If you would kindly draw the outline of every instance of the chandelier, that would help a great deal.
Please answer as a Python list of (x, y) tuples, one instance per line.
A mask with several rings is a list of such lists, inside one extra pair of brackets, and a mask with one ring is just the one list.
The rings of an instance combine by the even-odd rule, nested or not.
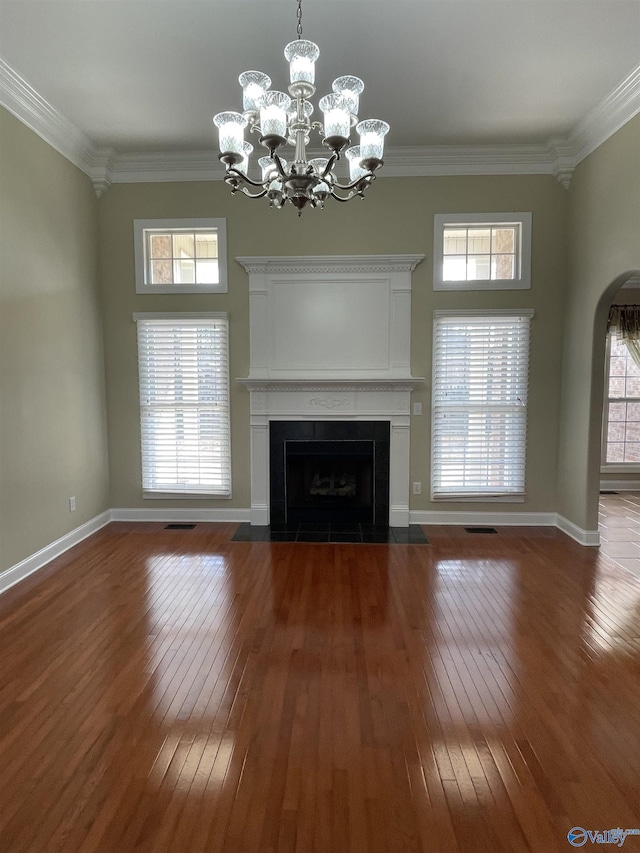
[[(383, 165), (384, 138), (389, 129), (387, 122), (375, 119), (358, 121), (359, 97), (365, 87), (363, 81), (353, 76), (338, 77), (332, 84), (333, 92), (320, 99), (319, 107), (323, 114), (324, 122), (310, 121), (314, 108), (309, 99), (315, 94), (315, 63), (319, 55), (318, 45), (302, 38), (302, 0), (297, 0), (297, 39), (286, 46), (284, 52), (290, 68), (289, 94), (270, 90), (271, 79), (260, 71), (246, 71), (238, 77), (243, 91), (243, 112), (221, 112), (212, 119), (219, 132), (219, 158), (226, 166), (225, 181), (234, 193), (240, 190), (250, 198), (267, 198), (271, 207), (280, 208), (291, 201), (300, 216), (304, 207), (323, 208), (328, 197), (344, 203), (357, 196), (361, 197), (374, 179), (376, 170)], [(243, 138), (246, 127), (252, 133), (259, 133), (259, 143), (270, 152), (257, 160), (263, 174), (260, 181), (248, 177), (249, 159), (254, 147)], [(330, 156), (306, 159), (312, 131), (317, 131)], [(344, 149), (349, 165), (349, 183), (341, 184), (333, 171)], [(348, 148), (350, 130), (354, 125), (361, 143)], [(294, 147), (293, 159), (288, 162), (280, 153), (286, 144)]]

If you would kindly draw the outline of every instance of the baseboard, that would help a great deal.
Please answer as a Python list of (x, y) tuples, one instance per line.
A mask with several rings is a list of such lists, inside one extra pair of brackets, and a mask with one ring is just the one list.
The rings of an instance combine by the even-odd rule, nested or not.
[(502, 512), (442, 511), (420, 511), (412, 510), (410, 514), (410, 524), (430, 524), (472, 526), (556, 526), (556, 513), (528, 512), (514, 512), (510, 513)]
[(250, 522), (250, 510), (243, 508), (163, 508), (159, 509), (143, 508), (117, 508), (111, 510), (111, 521), (154, 522)]
[(586, 546), (600, 546), (600, 540), (599, 531), (584, 530), (565, 518), (555, 513), (518, 512), (508, 513), (444, 511), (410, 511), (410, 524), (431, 524), (492, 527), (501, 526), (551, 526), (557, 528), (580, 544)]
[[(153, 522), (247, 522), (251, 520), (251, 510), (243, 508), (205, 509), (173, 509), (122, 508), (107, 510), (0, 574), (0, 595), (4, 592), (112, 521)], [(584, 530), (557, 513), (516, 512), (512, 513), (427, 511), (412, 510), (409, 514), (409, 524), (430, 524), (474, 526), (555, 526), (580, 544), (586, 546), (598, 546), (600, 542), (599, 531)]]
[(111, 512), (107, 510), (26, 558), (17, 564), (0, 574), (0, 595), (68, 550), (105, 526), (111, 521)]
[(600, 482), (600, 490), (605, 491), (609, 490), (614, 491), (640, 491), (640, 480), (606, 480), (602, 479)]
[(581, 545), (586, 546), (596, 547), (600, 545), (600, 535), (598, 530), (586, 530), (579, 527), (572, 522), (560, 515), (557, 515), (556, 527)]

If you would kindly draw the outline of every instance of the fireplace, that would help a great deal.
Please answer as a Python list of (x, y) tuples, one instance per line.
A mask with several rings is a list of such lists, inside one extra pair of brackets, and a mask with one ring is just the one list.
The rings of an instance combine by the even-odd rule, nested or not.
[(339, 421), (273, 421), (270, 425), (270, 511), (271, 525), (314, 524), (364, 524), (387, 527), (389, 519), (389, 467), (390, 425), (388, 421), (343, 422)]
[[(331, 525), (366, 515), (374, 526), (409, 527), (409, 509), (411, 392), (425, 381), (411, 375), (411, 274), (423, 255), (272, 257), (238, 257), (238, 261), (249, 274), (250, 328), (250, 375), (239, 379), (250, 395), (251, 457), (251, 525), (285, 524), (298, 516), (306, 524), (309, 516), (341, 519)], [(293, 432), (274, 439), (287, 425), (296, 424)], [(312, 443), (304, 449), (297, 442)]]

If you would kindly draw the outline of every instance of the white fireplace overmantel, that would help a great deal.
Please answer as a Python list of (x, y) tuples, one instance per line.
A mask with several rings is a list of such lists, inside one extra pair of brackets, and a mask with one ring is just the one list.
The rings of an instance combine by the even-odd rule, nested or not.
[(251, 524), (269, 524), (269, 421), (385, 420), (390, 423), (389, 521), (392, 526), (409, 526), (409, 500), (410, 394), (425, 380), (411, 376), (410, 361), (411, 327), (411, 274), (424, 255), (355, 255), (347, 256), (265, 257), (240, 257), (236, 259), (249, 274), (250, 318), (250, 376), (236, 380), (250, 392), (251, 442)]

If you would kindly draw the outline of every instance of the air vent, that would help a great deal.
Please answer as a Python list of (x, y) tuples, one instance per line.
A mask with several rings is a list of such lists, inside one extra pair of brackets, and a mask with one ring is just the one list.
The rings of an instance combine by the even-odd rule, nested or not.
[(189, 530), (194, 529), (196, 525), (193, 523), (172, 523), (166, 525), (164, 529), (169, 530)]
[(469, 533), (478, 534), (497, 534), (497, 529), (490, 527), (465, 527), (465, 531)]

